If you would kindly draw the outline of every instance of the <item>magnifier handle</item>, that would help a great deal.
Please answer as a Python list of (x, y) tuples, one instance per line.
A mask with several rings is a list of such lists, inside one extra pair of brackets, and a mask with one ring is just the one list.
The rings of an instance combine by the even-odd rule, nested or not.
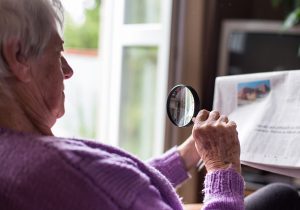
[(197, 164), (197, 169), (199, 173), (205, 166), (204, 162), (202, 161), (204, 160), (200, 160)]

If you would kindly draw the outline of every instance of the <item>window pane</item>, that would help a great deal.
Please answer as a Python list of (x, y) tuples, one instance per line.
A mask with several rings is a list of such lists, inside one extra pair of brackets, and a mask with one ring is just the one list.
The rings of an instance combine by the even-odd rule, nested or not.
[(120, 147), (133, 153), (143, 159), (149, 158), (152, 153), (152, 147), (154, 140), (154, 131), (156, 95), (157, 56), (157, 47), (125, 47), (124, 50), (123, 62), (122, 79), (121, 102), (119, 131), (120, 129), (119, 137)]
[(147, 23), (159, 23), (160, 21), (161, 9), (161, 5), (160, 7), (161, 1), (159, 0), (125, 0), (125, 24)]

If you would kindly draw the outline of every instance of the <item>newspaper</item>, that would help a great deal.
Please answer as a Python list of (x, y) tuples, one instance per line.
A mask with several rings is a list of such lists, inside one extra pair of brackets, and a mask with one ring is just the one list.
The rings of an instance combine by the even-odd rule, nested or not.
[(214, 104), (213, 109), (218, 110), (223, 114), (228, 115), (230, 119), (236, 122), (241, 146), (241, 160), (243, 164), (253, 167), (269, 171), (294, 177), (300, 178), (300, 70), (275, 72), (216, 77), (214, 97)]

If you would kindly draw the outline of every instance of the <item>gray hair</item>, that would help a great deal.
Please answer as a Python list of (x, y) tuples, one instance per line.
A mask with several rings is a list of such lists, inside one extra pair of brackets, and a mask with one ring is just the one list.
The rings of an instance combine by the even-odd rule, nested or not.
[(3, 42), (4, 43), (11, 38), (16, 38), (20, 41), (21, 51), (22, 54), (27, 57), (38, 56), (44, 49), (54, 30), (59, 33), (62, 31), (63, 23), (63, 8), (60, 0), (0, 0), (0, 71), (0, 84), (4, 78), (11, 75), (8, 69), (2, 53)]

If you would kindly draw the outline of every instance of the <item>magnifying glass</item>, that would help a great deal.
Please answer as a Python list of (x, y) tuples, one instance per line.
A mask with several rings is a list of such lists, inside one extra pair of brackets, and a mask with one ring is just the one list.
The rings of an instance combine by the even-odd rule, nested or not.
[(167, 100), (167, 113), (170, 120), (173, 124), (179, 127), (185, 127), (193, 124), (192, 118), (193, 119), (197, 115), (200, 109), (200, 101), (196, 91), (191, 87), (186, 85), (181, 84), (174, 87), (173, 87), (169, 93)]
[[(167, 100), (167, 113), (169, 118), (172, 123), (178, 127), (186, 127), (193, 124), (192, 118), (193, 119), (197, 115), (200, 109), (200, 101), (197, 92), (190, 86), (189, 86), (181, 84), (174, 87), (173, 87), (169, 93)], [(204, 168), (204, 164), (202, 160), (201, 159), (197, 165), (198, 171), (200, 171)]]

